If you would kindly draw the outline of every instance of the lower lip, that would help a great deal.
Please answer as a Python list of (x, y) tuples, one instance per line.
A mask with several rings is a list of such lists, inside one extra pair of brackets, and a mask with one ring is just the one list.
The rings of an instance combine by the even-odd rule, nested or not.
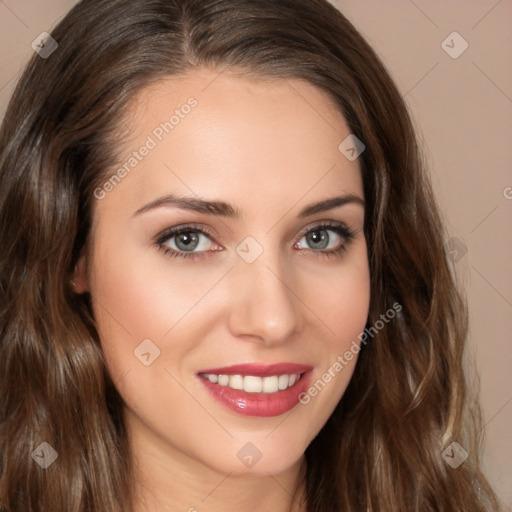
[(289, 411), (299, 403), (299, 395), (307, 390), (309, 382), (311, 371), (304, 373), (298, 381), (293, 385), (285, 390), (282, 390), (275, 393), (249, 393), (242, 390), (236, 390), (229, 387), (212, 383), (208, 380), (200, 376), (198, 377), (215, 399), (231, 410), (241, 415), (265, 417), (277, 416), (285, 413)]

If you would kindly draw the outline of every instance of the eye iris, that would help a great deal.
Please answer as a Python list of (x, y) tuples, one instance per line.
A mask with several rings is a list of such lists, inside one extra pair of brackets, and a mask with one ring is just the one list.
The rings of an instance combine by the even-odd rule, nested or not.
[(190, 232), (183, 232), (176, 235), (176, 245), (180, 250), (189, 251), (195, 249), (197, 246), (199, 237), (196, 233)]
[(312, 241), (313, 244), (320, 244), (313, 248), (323, 249), (328, 246), (329, 240), (329, 236), (325, 230), (318, 230), (310, 232), (306, 236), (309, 245)]

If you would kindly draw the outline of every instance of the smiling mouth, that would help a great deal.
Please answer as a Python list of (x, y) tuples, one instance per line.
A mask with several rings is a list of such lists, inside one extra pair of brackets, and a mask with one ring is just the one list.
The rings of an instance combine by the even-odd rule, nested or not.
[(312, 379), (313, 369), (311, 365), (286, 362), (271, 364), (258, 363), (254, 362), (214, 368), (203, 368), (196, 374), (199, 380), (214, 399), (232, 411), (242, 415), (251, 416), (268, 417), (281, 415), (293, 409), (299, 402), (299, 397), (307, 388)]
[(293, 386), (302, 377), (303, 373), (281, 374), (262, 377), (258, 376), (237, 374), (233, 375), (208, 373), (209, 374), (202, 373), (198, 375), (211, 383), (219, 386), (228, 387), (235, 390), (241, 390), (250, 393), (258, 393), (273, 394), (287, 389)]

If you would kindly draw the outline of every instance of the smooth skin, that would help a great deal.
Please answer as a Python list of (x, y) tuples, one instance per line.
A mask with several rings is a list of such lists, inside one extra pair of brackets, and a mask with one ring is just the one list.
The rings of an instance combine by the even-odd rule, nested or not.
[[(364, 231), (364, 205), (355, 201), (304, 217), (298, 215), (306, 206), (349, 193), (364, 200), (359, 161), (349, 161), (337, 147), (351, 133), (343, 117), (327, 94), (302, 80), (260, 80), (238, 77), (228, 71), (201, 69), (148, 86), (134, 100), (119, 130), (131, 134), (120, 147), (119, 167), (152, 136), (158, 144), (119, 183), (94, 203), (93, 243), (88, 256), (82, 256), (74, 276), (77, 292), (90, 291), (98, 332), (112, 378), (125, 404), (125, 417), (136, 462), (137, 477), (134, 488), (136, 511), (283, 512), (304, 510), (298, 495), (292, 498), (308, 445), (321, 429), (345, 391), (356, 364), (356, 356), (305, 405), (300, 403), (289, 412), (275, 417), (242, 416), (212, 398), (196, 375), (199, 370), (244, 363), (298, 362), (314, 367), (312, 382), (316, 382), (353, 343), (366, 325), (370, 295), (370, 279)], [(168, 194), (227, 202), (242, 214), (235, 218), (163, 205), (138, 214), (139, 209)], [(192, 224), (210, 234), (192, 233), (196, 241), (176, 235), (163, 242), (164, 249), (199, 256), (194, 259), (171, 257), (156, 242), (167, 229)], [(198, 102), (161, 141), (155, 139), (154, 130), (192, 97)], [(147, 367), (133, 353), (148, 338), (161, 352)], [(249, 442), (261, 453), (260, 461), (248, 468), (236, 455)], [(236, 250), (249, 235), (254, 241), (248, 251), (264, 251), (250, 264)], [(317, 225), (339, 223), (355, 233), (351, 241), (331, 229)], [(346, 250), (326, 256), (325, 252), (343, 246)]]

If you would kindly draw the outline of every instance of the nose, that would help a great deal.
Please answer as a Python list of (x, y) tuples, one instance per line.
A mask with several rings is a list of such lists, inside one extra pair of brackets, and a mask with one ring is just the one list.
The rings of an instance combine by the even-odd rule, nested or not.
[(230, 280), (228, 286), (231, 296), (229, 301), (229, 328), (232, 335), (253, 342), (273, 346), (281, 344), (290, 339), (293, 334), (302, 331), (304, 319), (302, 309), (303, 305), (300, 299), (299, 294), (290, 269), (284, 272), (281, 265), (274, 259), (264, 257), (265, 253), (252, 263), (239, 261), (231, 273)]

